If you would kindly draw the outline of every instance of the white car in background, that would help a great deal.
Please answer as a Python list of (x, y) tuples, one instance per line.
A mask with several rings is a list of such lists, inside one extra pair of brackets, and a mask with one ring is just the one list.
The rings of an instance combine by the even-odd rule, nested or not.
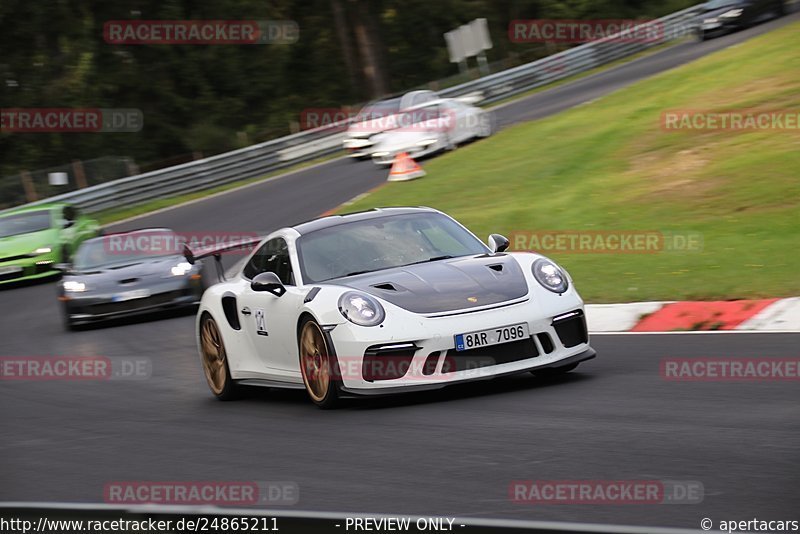
[(407, 93), (401, 97), (394, 98), (373, 102), (367, 105), (361, 110), (347, 130), (342, 145), (352, 159), (370, 158), (374, 135), (395, 127), (397, 115), (403, 111), (438, 99), (439, 97), (435, 92), (428, 90), (415, 90)]
[(398, 154), (403, 152), (416, 159), (445, 150), (451, 150), (460, 144), (476, 138), (484, 138), (490, 136), (494, 130), (493, 116), (491, 112), (469, 104), (462, 99), (436, 99), (408, 109), (399, 114), (396, 119), (397, 126), (393, 129), (372, 136), (371, 157), (377, 165), (390, 165)]

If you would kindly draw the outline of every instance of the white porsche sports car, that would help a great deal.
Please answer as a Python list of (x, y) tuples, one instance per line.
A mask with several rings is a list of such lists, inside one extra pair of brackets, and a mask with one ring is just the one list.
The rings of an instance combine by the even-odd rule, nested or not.
[(452, 150), (461, 144), (473, 139), (490, 137), (494, 130), (494, 116), (491, 112), (469, 104), (457, 99), (438, 99), (407, 109), (394, 117), (396, 127), (371, 136), (372, 144), (370, 151), (373, 162), (379, 165), (391, 165), (397, 154), (404, 152), (416, 159), (446, 150)]
[[(340, 397), (404, 392), (522, 372), (562, 373), (595, 356), (595, 351), (590, 347), (582, 302), (566, 271), (545, 257), (532, 253), (506, 253), (508, 239), (494, 233), (487, 245), (449, 216), (431, 208), (385, 208), (340, 216), (330, 216), (276, 231), (264, 238), (228, 279), (209, 287), (203, 295), (196, 322), (199, 352), (209, 388), (221, 400), (233, 399), (243, 384), (305, 389), (314, 403), (324, 408), (332, 407)], [(184, 251), (190, 264), (208, 255), (217, 258), (232, 246)]]

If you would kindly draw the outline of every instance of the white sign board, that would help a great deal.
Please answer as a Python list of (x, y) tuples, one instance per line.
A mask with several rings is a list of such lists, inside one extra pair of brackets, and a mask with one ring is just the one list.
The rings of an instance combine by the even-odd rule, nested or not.
[(68, 173), (64, 172), (52, 172), (48, 174), (48, 180), (50, 185), (57, 186), (61, 186), (68, 185), (69, 181)]

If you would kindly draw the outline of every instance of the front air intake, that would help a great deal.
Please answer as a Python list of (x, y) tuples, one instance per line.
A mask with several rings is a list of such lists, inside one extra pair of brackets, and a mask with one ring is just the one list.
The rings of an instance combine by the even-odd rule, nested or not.
[(573, 347), (588, 342), (588, 333), (584, 313), (580, 310), (576, 310), (553, 318), (552, 324), (562, 344), (567, 348)]

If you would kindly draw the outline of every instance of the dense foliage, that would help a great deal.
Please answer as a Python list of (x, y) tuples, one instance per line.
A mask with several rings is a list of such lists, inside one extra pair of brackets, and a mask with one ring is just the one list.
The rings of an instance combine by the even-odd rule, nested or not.
[[(139, 133), (89, 134), (0, 133), (0, 175), (107, 155), (128, 156), (140, 163), (165, 162), (177, 156), (195, 153), (212, 154), (284, 134), (297, 125), (302, 110), (311, 107), (341, 107), (458, 74), (457, 66), (450, 63), (442, 34), (477, 17), (488, 18), (494, 46), (488, 53), (489, 62), (529, 60), (553, 50), (541, 44), (513, 44), (506, 37), (509, 20), (535, 18), (626, 18), (659, 16), (693, 3), (686, 0), (226, 0), (55, 0), (44, 2), (5, 0), (0, 4), (0, 68), (3, 108), (58, 107), (137, 108), (144, 113), (145, 128)], [(105, 21), (124, 19), (157, 20), (199, 19), (210, 20), (295, 20), (301, 29), (299, 42), (289, 45), (157, 45), (139, 46), (106, 44), (102, 33)]]

